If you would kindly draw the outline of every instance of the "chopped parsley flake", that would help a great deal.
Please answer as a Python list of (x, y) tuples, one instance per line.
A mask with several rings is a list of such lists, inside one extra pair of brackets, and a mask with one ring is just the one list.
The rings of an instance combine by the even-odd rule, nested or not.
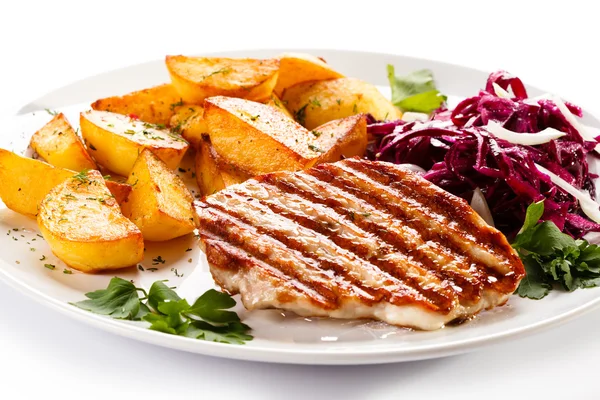
[(308, 105), (309, 104), (305, 104), (305, 105), (295, 112), (294, 115), (295, 120), (302, 125), (304, 125), (306, 121), (306, 109)]
[(309, 143), (308, 148), (311, 150), (315, 152), (323, 153), (324, 151), (322, 150), (318, 147), (312, 144), (310, 144)]
[(164, 260), (160, 255), (157, 257), (152, 259), (153, 263), (153, 265), (164, 264), (165, 264), (166, 260)]
[(175, 108), (178, 107), (182, 106), (184, 104), (181, 98), (180, 101), (175, 103), (170, 104), (170, 110), (173, 111), (174, 111)]

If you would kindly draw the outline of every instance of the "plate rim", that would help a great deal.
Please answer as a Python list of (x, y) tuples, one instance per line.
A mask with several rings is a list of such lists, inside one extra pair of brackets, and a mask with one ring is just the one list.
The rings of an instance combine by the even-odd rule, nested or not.
[[(552, 327), (562, 325), (576, 318), (600, 307), (600, 295), (570, 310), (543, 320), (503, 331), (460, 340), (452, 343), (435, 343), (414, 348), (397, 348), (392, 344), (378, 348), (360, 348), (328, 349), (318, 350), (288, 347), (275, 349), (259, 345), (241, 346), (203, 341), (156, 332), (136, 324), (114, 319), (82, 310), (37, 289), (12, 274), (5, 268), (0, 268), (0, 280), (19, 292), (46, 306), (87, 325), (124, 337), (168, 348), (216, 357), (252, 361), (291, 364), (320, 365), (353, 365), (376, 364), (421, 360), (442, 357), (468, 352), (500, 343), (511, 337), (522, 337), (538, 333)], [(442, 67), (459, 68), (463, 70), (486, 74), (484, 70), (438, 60), (392, 53), (341, 49), (299, 48), (288, 49), (270, 48), (257, 48), (253, 49), (198, 53), (207, 56), (231, 55), (246, 53), (271, 52), (276, 53), (291, 52), (317, 52), (342, 53), (349, 56), (353, 55), (387, 57), (399, 57), (412, 60), (416, 62), (423, 61), (436, 64)], [(114, 74), (127, 69), (134, 69), (146, 64), (160, 62), (156, 59), (113, 69), (83, 78), (54, 89), (22, 106), (12, 118), (18, 118), (33, 111), (29, 108), (58, 92), (74, 89), (83, 82)], [(586, 113), (596, 119), (596, 114), (586, 109)], [(0, 259), (0, 266), (10, 264)], [(539, 90), (534, 86), (526, 86)]]

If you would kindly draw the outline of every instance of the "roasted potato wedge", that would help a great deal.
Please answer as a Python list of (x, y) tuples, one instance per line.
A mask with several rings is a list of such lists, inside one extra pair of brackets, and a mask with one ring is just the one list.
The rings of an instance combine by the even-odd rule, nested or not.
[(102, 111), (91, 110), (80, 114), (80, 125), (83, 137), (92, 155), (101, 165), (118, 174), (125, 176), (129, 175), (138, 156), (147, 147), (172, 169), (178, 166), (189, 146), (187, 141), (165, 129), (160, 129), (155, 125), (133, 119), (123, 115)]
[(323, 60), (309, 54), (301, 53), (286, 53), (279, 57), (280, 63), (279, 75), (274, 90), (275, 94), (281, 96), (286, 89), (299, 83), (311, 81), (317, 81), (340, 78), (345, 76), (333, 69), (326, 63)]
[(131, 116), (138, 118), (142, 121), (155, 124), (167, 125), (175, 111), (175, 108), (182, 103), (181, 97), (171, 84), (164, 84), (158, 86), (130, 93), (123, 96), (116, 96), (97, 100), (91, 104), (92, 109), (100, 111), (105, 111)]
[(133, 188), (128, 200), (122, 207), (123, 214), (133, 222), (140, 230), (145, 240), (154, 241), (165, 241), (191, 233), (195, 229), (194, 214), (192, 206), (193, 197), (181, 179), (148, 149), (144, 149), (140, 154), (128, 178), (128, 182)]
[(105, 180), (105, 183), (119, 205), (123, 204), (127, 201), (130, 194), (132, 190), (132, 186), (126, 183), (117, 182), (115, 181)]
[(363, 113), (369, 113), (379, 120), (390, 120), (399, 119), (402, 115), (401, 111), (382, 95), (376, 87), (370, 84), (354, 78), (341, 78), (315, 82), (303, 82), (285, 90), (282, 99), (297, 121), (308, 129), (313, 129), (329, 121)]
[(246, 179), (250, 178), (250, 174), (245, 174), (223, 160), (218, 154), (214, 148), (207, 134), (202, 134), (200, 144), (196, 152), (195, 159), (196, 180), (200, 189), (200, 193), (204, 196), (213, 194), (231, 185), (244, 182)]
[(203, 119), (204, 110), (202, 106), (196, 105), (186, 106), (179, 108), (171, 119), (170, 124), (171, 127), (174, 132), (179, 132), (185, 140), (187, 140), (193, 147), (197, 149), (200, 143), (200, 139), (202, 134), (207, 132), (207, 129)]
[[(56, 167), (41, 161), (20, 156), (4, 149), (0, 149), (0, 197), (8, 208), (18, 213), (32, 216), (38, 214), (38, 206), (51, 189), (78, 173), (76, 172)], [(132, 186), (112, 181), (106, 181), (107, 186), (120, 205), (127, 199)]]
[(171, 77), (172, 83), (185, 103), (200, 104), (206, 98), (219, 95), (244, 98), (249, 100), (262, 101), (268, 99), (277, 81), (280, 60), (274, 59), (262, 60), (252, 59), (212, 58), (179, 56), (166, 56), (166, 65)]
[(312, 166), (323, 152), (315, 144), (316, 137), (276, 108), (259, 103), (237, 98), (218, 96), (205, 100), (204, 107), (204, 118), (212, 144), (216, 152), (227, 162), (252, 175), (256, 175), (283, 170), (293, 171)]
[(265, 102), (265, 104), (276, 108), (283, 112), (285, 115), (292, 119), (294, 119), (293, 115), (290, 112), (279, 98), (278, 96), (273, 93), (270, 97), (269, 100)]
[(366, 150), (368, 142), (366, 118), (364, 115), (357, 115), (337, 120), (331, 121), (314, 129), (311, 133), (317, 137), (315, 145), (325, 152), (317, 159), (317, 164), (327, 162), (335, 162), (345, 158), (357, 156), (363, 156)]
[(85, 148), (80, 138), (69, 123), (64, 114), (60, 113), (54, 117), (51, 121), (35, 133), (31, 138), (30, 145), (38, 154), (42, 158), (50, 164), (58, 167), (77, 171), (81, 171), (85, 169), (96, 169), (97, 167)]
[(85, 272), (95, 272), (132, 266), (143, 260), (144, 246), (142, 234), (134, 224), (123, 216), (118, 205), (105, 184), (101, 174), (96, 170), (82, 172), (66, 180), (51, 190), (41, 203), (37, 221), (43, 236), (56, 256), (72, 268)]

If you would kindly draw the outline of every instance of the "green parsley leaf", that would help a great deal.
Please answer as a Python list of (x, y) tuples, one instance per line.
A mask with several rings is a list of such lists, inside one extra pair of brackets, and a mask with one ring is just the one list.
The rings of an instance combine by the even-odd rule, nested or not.
[(440, 93), (436, 88), (432, 71), (424, 69), (415, 71), (405, 76), (395, 76), (395, 69), (393, 65), (387, 65), (388, 78), (392, 92), (392, 103), (398, 107), (403, 111), (429, 113), (437, 109), (447, 100), (447, 96)]
[(219, 292), (213, 289), (206, 292), (196, 300), (192, 306), (186, 311), (186, 315), (192, 316), (209, 322), (224, 324), (241, 321), (238, 316), (234, 311), (225, 311), (236, 305), (236, 301), (231, 297), (225, 293)]
[(71, 304), (88, 311), (103, 315), (108, 315), (114, 318), (123, 319), (134, 319), (138, 314), (140, 310), (140, 300), (137, 292), (137, 288), (129, 281), (117, 277), (111, 279), (108, 288), (87, 293), (85, 295), (89, 299)]
[[(137, 288), (129, 281), (116, 277), (109, 282), (108, 288), (85, 294), (88, 300), (71, 304), (86, 310), (115, 318), (142, 320), (150, 323), (149, 329), (165, 333), (221, 343), (241, 344), (254, 338), (248, 334), (251, 328), (242, 323), (236, 313), (228, 310), (236, 305), (235, 301), (227, 294), (210, 289), (197, 299), (192, 306), (162, 281), (155, 281), (147, 294), (143, 289)], [(145, 298), (139, 298), (138, 291), (144, 292)]]
[(540, 266), (533, 257), (521, 257), (526, 271), (526, 275), (522, 280), (517, 290), (517, 294), (522, 297), (526, 297), (532, 299), (540, 299), (546, 296), (552, 288), (545, 276)]
[(169, 288), (164, 282), (166, 281), (155, 281), (152, 285), (148, 293), (148, 304), (153, 310), (158, 311), (159, 304), (169, 301), (180, 301), (181, 299), (173, 289)]
[(242, 345), (247, 341), (252, 340), (253, 336), (246, 334), (250, 329), (248, 326), (239, 322), (233, 323), (226, 326), (214, 326), (204, 321), (195, 321), (190, 324), (185, 333), (185, 336), (193, 338), (216, 342)]
[(546, 296), (552, 288), (553, 283), (560, 284), (565, 290), (572, 291), (581, 288), (600, 286), (600, 247), (589, 243), (583, 239), (577, 240), (564, 233), (551, 221), (545, 221), (538, 223), (543, 214), (544, 208), (543, 202), (531, 204), (528, 208), (524, 225), (515, 239), (512, 245), (517, 251), (524, 264), (526, 271), (526, 276), (521, 282), (516, 292), (519, 296), (535, 299), (540, 299)]

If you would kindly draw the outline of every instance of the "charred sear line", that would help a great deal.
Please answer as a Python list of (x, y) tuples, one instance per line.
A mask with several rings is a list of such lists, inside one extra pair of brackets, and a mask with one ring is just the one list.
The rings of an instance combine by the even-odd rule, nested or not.
[[(418, 232), (423, 241), (431, 241), (443, 248), (447, 248), (453, 253), (461, 255), (469, 264), (475, 265), (481, 274), (492, 277), (491, 281), (485, 280), (485, 284), (490, 286), (495, 289), (506, 291), (506, 288), (514, 286), (514, 280), (512, 276), (508, 277), (498, 272), (494, 269), (483, 264), (474, 259), (470, 253), (456, 245), (453, 238), (448, 235), (446, 227), (441, 226), (437, 229), (431, 229), (418, 219), (412, 218), (406, 210), (399, 206), (385, 201), (373, 192), (365, 192), (359, 188), (355, 187), (352, 181), (344, 177), (338, 176), (326, 169), (327, 165), (322, 165), (307, 172), (322, 182), (333, 186), (365, 202), (378, 209), (385, 210), (403, 224)], [(294, 191), (299, 191), (295, 187)]]
[[(435, 274), (435, 270), (427, 269), (421, 261), (415, 259), (410, 261), (404, 260), (402, 265), (380, 258), (394, 253), (407, 254), (406, 247), (402, 253), (386, 242), (381, 243), (376, 255), (371, 255), (371, 250), (367, 245), (342, 236), (337, 231), (335, 222), (323, 223), (313, 216), (303, 215), (269, 201), (258, 200), (260, 204), (266, 206), (273, 212), (289, 219), (306, 228), (326, 236), (337, 246), (352, 253), (364, 261), (370, 263), (386, 273), (404, 282), (428, 298), (442, 310), (448, 311), (452, 308), (455, 291), (438, 281), (439, 285), (432, 285), (431, 278), (442, 280), (446, 278)], [(413, 267), (421, 270), (421, 278), (430, 279), (424, 282), (420, 281), (415, 277), (407, 276), (407, 263), (412, 261)], [(424, 260), (432, 266), (434, 261), (424, 256)], [(362, 219), (362, 216), (356, 216), (355, 223)], [(427, 277), (430, 273), (433, 276)]]
[[(396, 305), (401, 305), (413, 303), (419, 303), (431, 310), (444, 312), (450, 310), (448, 299), (433, 293), (429, 296), (425, 293), (421, 293), (418, 288), (408, 285), (404, 280), (398, 280), (394, 274), (386, 273), (389, 277), (385, 288), (369, 286), (352, 276), (343, 263), (330, 261), (307, 249), (301, 238), (292, 237), (280, 231), (268, 229), (263, 226), (253, 226), (259, 234), (271, 237), (282, 243), (289, 248), (318, 263), (321, 269), (331, 271), (346, 284), (339, 286), (345, 290), (339, 295), (353, 297), (358, 295), (361, 301), (370, 305), (383, 300)], [(242, 214), (220, 204), (210, 204), (214, 207), (233, 216), (245, 224), (252, 225), (252, 221)], [(362, 295), (352, 291), (353, 286), (359, 289)], [(393, 291), (388, 290), (390, 285), (394, 285), (398, 288)]]
[[(208, 261), (219, 268), (228, 268), (232, 265), (245, 270), (258, 269), (263, 278), (269, 280), (273, 280), (280, 283), (272, 286), (276, 287), (281, 286), (293, 292), (288, 296), (289, 301), (293, 301), (294, 297), (303, 296), (316, 305), (327, 309), (331, 309), (335, 308), (333, 304), (313, 290), (301, 284), (270, 265), (255, 258), (246, 252), (220, 239), (210, 239), (206, 236), (203, 236), (206, 246), (206, 252)], [(235, 291), (231, 289), (230, 294), (234, 294), (238, 293), (238, 288)], [(219, 283), (222, 288), (226, 285)]]
[[(456, 271), (444, 269), (437, 263), (423, 250), (410, 243), (400, 233), (373, 222), (369, 217), (362, 214), (355, 209), (349, 208), (333, 197), (324, 198), (315, 191), (306, 191), (296, 186), (290, 182), (267, 178), (262, 183), (275, 187), (287, 193), (296, 195), (310, 202), (327, 206), (346, 219), (347, 223), (352, 223), (375, 237), (384, 244), (392, 247), (395, 251), (407, 254), (422, 268), (432, 273), (440, 280), (447, 280), (463, 289), (458, 294), (459, 298), (475, 302), (479, 300), (483, 286), (491, 286), (482, 275), (481, 270), (471, 271), (468, 263), (463, 270), (465, 274), (473, 274), (473, 277), (466, 276)], [(355, 251), (363, 251), (359, 255), (364, 258), (366, 249), (362, 248)], [(446, 251), (445, 257), (455, 257), (450, 251)], [(329, 231), (320, 233), (331, 235)], [(276, 213), (284, 210), (274, 209)], [(323, 229), (322, 225), (318, 224), (318, 228)], [(430, 252), (437, 250), (430, 247)], [(442, 245), (440, 249), (446, 249)]]
[[(232, 221), (218, 216), (218, 214), (214, 213), (209, 217), (202, 219), (203, 229), (215, 235), (219, 236), (222, 240), (230, 243), (242, 249), (249, 255), (264, 263), (269, 265), (279, 270), (284, 274), (289, 276), (295, 279), (304, 285), (314, 290), (328, 302), (330, 308), (336, 308), (338, 296), (332, 288), (324, 285), (313, 279), (307, 279), (299, 273), (295, 265), (279, 260), (276, 264), (272, 261), (267, 253), (270, 249), (255, 242), (250, 240), (245, 240), (240, 234), (236, 232), (237, 228), (232, 225)], [(228, 211), (218, 207), (211, 207), (227, 214), (231, 215)], [(256, 233), (261, 234), (258, 228)], [(276, 241), (276, 238), (269, 238)], [(273, 243), (274, 247), (277, 244)]]
[(451, 220), (456, 223), (462, 230), (469, 231), (478, 231), (478, 238), (487, 249), (497, 254), (501, 254), (501, 249), (504, 242), (503, 236), (498, 232), (494, 232), (491, 230), (482, 230), (474, 223), (467, 204), (460, 200), (453, 199), (451, 195), (444, 191), (433, 188), (428, 188), (424, 190), (422, 183), (412, 177), (410, 173), (403, 171), (399, 168), (392, 165), (387, 165), (383, 163), (373, 163), (372, 168), (360, 168), (361, 165), (354, 160), (349, 160), (348, 166), (359, 173), (363, 173), (379, 183), (393, 188), (397, 190), (405, 196), (412, 197), (433, 210), (436, 213), (449, 215)]

